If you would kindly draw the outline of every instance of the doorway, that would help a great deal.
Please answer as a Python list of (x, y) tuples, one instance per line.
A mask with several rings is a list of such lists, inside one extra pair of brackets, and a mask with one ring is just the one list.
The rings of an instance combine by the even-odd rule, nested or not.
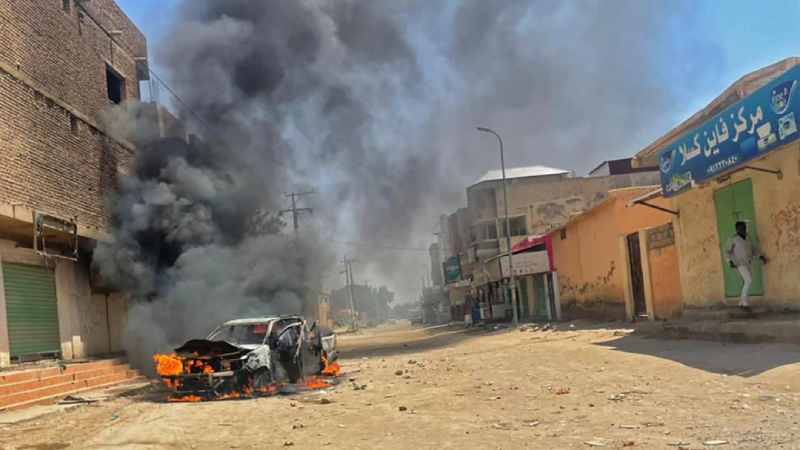
[(541, 273), (533, 275), (534, 301), (535, 305), (534, 310), (534, 315), (537, 320), (550, 320), (548, 312), (548, 302), (546, 288), (545, 275)]
[(632, 233), (626, 237), (630, 265), (631, 291), (633, 302), (633, 314), (635, 319), (647, 316), (647, 310), (645, 297), (644, 280), (641, 257), (641, 247), (639, 233)]
[[(725, 288), (725, 296), (729, 298), (740, 296), (743, 285), (743, 281), (737, 270), (733, 269), (729, 266), (725, 252), (728, 241), (735, 235), (735, 222), (740, 221), (747, 223), (748, 237), (754, 245), (758, 246), (758, 236), (755, 217), (752, 180), (748, 179), (731, 185), (719, 190), (714, 193), (715, 206)], [(764, 296), (762, 265), (760, 259), (753, 262), (753, 281), (750, 291), (751, 296)]]

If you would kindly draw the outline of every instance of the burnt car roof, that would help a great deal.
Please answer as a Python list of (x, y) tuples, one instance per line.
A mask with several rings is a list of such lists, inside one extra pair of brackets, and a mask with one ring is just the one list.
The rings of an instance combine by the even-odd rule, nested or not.
[(293, 315), (291, 316), (274, 316), (268, 317), (246, 318), (231, 320), (224, 323), (223, 326), (232, 325), (237, 325), (258, 324), (267, 323), (280, 320), (303, 320), (303, 316), (297, 316)]

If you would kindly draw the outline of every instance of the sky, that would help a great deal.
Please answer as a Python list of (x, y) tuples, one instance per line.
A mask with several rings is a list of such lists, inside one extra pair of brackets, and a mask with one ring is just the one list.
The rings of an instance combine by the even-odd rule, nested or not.
[[(583, 174), (597, 164), (600, 157), (610, 159), (631, 156), (684, 119), (703, 107), (738, 78), (754, 70), (790, 56), (800, 56), (800, 46), (795, 28), (800, 18), (800, 2), (796, 0), (774, 0), (767, 2), (736, 0), (698, 0), (688, 3), (692, 9), (677, 16), (688, 22), (672, 24), (675, 45), (661, 82), (669, 83), (674, 77), (680, 85), (689, 87), (669, 90), (670, 112), (647, 131), (631, 130), (631, 137), (601, 155), (592, 155), (588, 158), (564, 158), (552, 152), (537, 151), (537, 142), (526, 142), (527, 133), (509, 137), (506, 143), (507, 165), (514, 166), (535, 164), (552, 165)], [(174, 39), (168, 34), (178, 0), (115, 0), (147, 36), (152, 61), (167, 40)], [(431, 223), (427, 236), (410, 242), (387, 242), (393, 245), (423, 247), (430, 241), (436, 218), (432, 211), (446, 212), (463, 205), (463, 187), (497, 165), (492, 148), (474, 158), (478, 163), (466, 164), (462, 161), (453, 161), (452, 171), (459, 184), (460, 195), (439, 201), (448, 209), (429, 208), (423, 222)], [(468, 137), (451, 135), (446, 132), (439, 136), (442, 142), (478, 141), (475, 146), (494, 145), (493, 141), (469, 134), (476, 123), (453, 124), (443, 117), (443, 125), (463, 132)], [(493, 117), (499, 121), (506, 121), (506, 128), (524, 128), (526, 121), (535, 123), (542, 118), (510, 118), (509, 114), (526, 114), (537, 109), (515, 104), (512, 98), (512, 107)], [(433, 53), (420, 52), (420, 63), (439, 80), (448, 81), (448, 63)], [(634, 98), (618, 91), (619, 97), (630, 103), (627, 113), (611, 109), (611, 113), (625, 120), (634, 112), (647, 108), (641, 104), (650, 100), (664, 103), (662, 99)], [(480, 70), (485, 60), (468, 53), (461, 62), (467, 68)], [(536, 102), (538, 95), (547, 96), (548, 92), (538, 92), (532, 78), (530, 92), (523, 95), (525, 101)], [(488, 41), (487, 47), (478, 51), (504, 51), (493, 41)], [(573, 4), (579, 15), (588, 2), (575, 0)], [(579, 36), (564, 36), (565, 43), (580, 42)], [(516, 73), (526, 76), (538, 74), (519, 67)], [(520, 83), (520, 75), (511, 74), (508, 82)], [(469, 120), (481, 116), (466, 114), (456, 118)], [(556, 116), (556, 121), (569, 122), (573, 117)], [(380, 274), (368, 274), (361, 278), (380, 279)], [(706, 46), (697, 50), (698, 35)], [(417, 259), (425, 261), (425, 252), (417, 252)], [(165, 73), (156, 63), (151, 63), (156, 72)], [(586, 17), (608, 17), (593, 12)], [(433, 100), (447, 103), (446, 95)], [(573, 95), (565, 101), (573, 101), (580, 95)], [(613, 8), (614, 0), (603, 2)], [(611, 82), (608, 89), (620, 89)], [(664, 5), (658, 0), (651, 0), (652, 4)], [(558, 127), (560, 123), (549, 123), (550, 127)], [(422, 26), (426, 24), (409, 24), (409, 27)], [(571, 164), (575, 167), (564, 167), (559, 164)], [(384, 0), (388, 6), (395, 0)], [(546, 60), (550, 56), (536, 54)], [(636, 30), (635, 24), (625, 24)], [(699, 80), (687, 83), (687, 78)], [(594, 30), (589, 22), (588, 31)], [(637, 70), (635, 66), (626, 70)]]

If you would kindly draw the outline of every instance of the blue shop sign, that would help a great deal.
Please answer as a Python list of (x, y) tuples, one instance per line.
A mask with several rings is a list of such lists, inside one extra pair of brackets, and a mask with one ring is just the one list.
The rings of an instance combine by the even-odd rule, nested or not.
[(452, 256), (446, 260), (444, 264), (445, 280), (446, 284), (457, 282), (461, 279), (461, 269), (460, 260), (459, 256)]
[(709, 180), (729, 170), (742, 166), (749, 161), (799, 138), (797, 120), (800, 116), (800, 101), (797, 93), (800, 76), (800, 66), (795, 66), (781, 76), (717, 115), (697, 128), (684, 135), (659, 154), (659, 162), (663, 192), (666, 197), (674, 196), (691, 188), (694, 184)]

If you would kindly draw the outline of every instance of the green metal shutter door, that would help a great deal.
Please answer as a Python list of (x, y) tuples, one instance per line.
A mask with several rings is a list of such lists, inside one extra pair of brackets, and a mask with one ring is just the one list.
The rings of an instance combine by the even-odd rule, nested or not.
[(60, 353), (60, 344), (55, 283), (53, 271), (42, 267), (4, 263), (2, 265), (6, 302), (7, 318), (11, 358), (29, 355)]

